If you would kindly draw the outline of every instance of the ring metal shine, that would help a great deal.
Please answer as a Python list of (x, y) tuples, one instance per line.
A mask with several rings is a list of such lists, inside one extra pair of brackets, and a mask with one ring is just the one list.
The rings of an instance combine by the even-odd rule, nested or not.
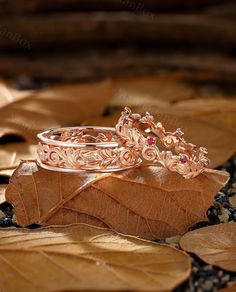
[(37, 135), (38, 141), (38, 164), (43, 168), (55, 171), (72, 172), (79, 172), (83, 171), (96, 172), (109, 172), (118, 171), (135, 167), (139, 165), (142, 161), (142, 160), (134, 148), (124, 146), (124, 142), (116, 132), (115, 128), (107, 127), (96, 127), (83, 126), (79, 127), (69, 127), (52, 129), (42, 132)]
[(206, 156), (208, 152), (206, 148), (197, 146), (191, 143), (186, 142), (184, 138), (184, 134), (179, 127), (173, 132), (167, 132), (160, 122), (155, 123), (152, 115), (147, 112), (144, 116), (134, 113), (130, 109), (126, 107), (122, 112), (119, 120), (116, 126), (116, 133), (125, 141), (125, 147), (134, 148), (143, 160), (151, 164), (159, 164), (171, 171), (177, 172), (187, 179), (195, 177), (204, 171), (204, 169), (208, 166), (210, 161)]
[(43, 167), (50, 170), (72, 172), (88, 171), (93, 172), (110, 172), (124, 170), (138, 166), (142, 163), (147, 163), (153, 165), (160, 165), (169, 170), (178, 173), (187, 179), (195, 177), (204, 171), (210, 162), (207, 156), (208, 150), (203, 147), (198, 147), (191, 143), (186, 142), (184, 138), (184, 134), (179, 127), (173, 132), (167, 132), (160, 122), (155, 123), (153, 116), (148, 113), (143, 116), (133, 113), (126, 107), (122, 112), (117, 124), (115, 128), (107, 127), (91, 127), (87, 126), (79, 127), (67, 127), (48, 130), (38, 134), (37, 137), (39, 141), (38, 146), (38, 164)]

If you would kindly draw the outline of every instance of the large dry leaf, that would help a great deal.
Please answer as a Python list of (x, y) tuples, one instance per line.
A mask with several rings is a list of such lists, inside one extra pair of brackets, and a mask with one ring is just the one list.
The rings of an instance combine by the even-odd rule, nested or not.
[(5, 193), (7, 186), (7, 184), (0, 184), (0, 204), (5, 201)]
[(11, 92), (10, 91), (9, 87), (6, 85), (4, 81), (0, 80), (0, 107), (4, 105), (9, 102), (11, 102), (14, 98)]
[(218, 290), (221, 292), (235, 292), (236, 290), (236, 284), (232, 284), (227, 287), (223, 289)]
[(236, 194), (234, 195), (233, 196), (229, 198), (229, 203), (236, 208)]
[[(157, 110), (163, 113), (172, 114), (178, 115), (182, 117), (193, 117), (196, 119), (201, 120), (215, 126), (216, 127), (223, 130), (230, 131), (236, 135), (236, 130), (235, 126), (236, 120), (236, 102), (234, 99), (216, 98), (203, 98), (205, 99), (197, 98), (199, 99), (186, 100), (180, 101), (173, 104), (169, 102), (164, 102), (156, 101), (155, 105), (149, 107), (151, 112)], [(147, 111), (148, 109), (146, 105)]]
[[(206, 146), (210, 151), (210, 157), (212, 162), (210, 167), (218, 167), (236, 152), (235, 122), (236, 124), (236, 100), (217, 97), (211, 98), (206, 98), (192, 87), (182, 82), (179, 75), (167, 75), (142, 78), (138, 78), (131, 80), (122, 80), (116, 81), (117, 93), (113, 99), (111, 104), (116, 107), (121, 108), (125, 106), (131, 107), (133, 111), (140, 112), (148, 111), (156, 115), (161, 122), (163, 115), (168, 115), (179, 116), (183, 123), (186, 117), (189, 117), (184, 124), (178, 120), (174, 123), (175, 127), (180, 126), (185, 129), (186, 133), (190, 133), (190, 139), (197, 144), (204, 140)], [(192, 128), (191, 119), (196, 124), (199, 120), (203, 122)], [(96, 123), (96, 119), (88, 121), (91, 123)], [(105, 122), (109, 124), (110, 120), (106, 118)], [(202, 134), (202, 127), (207, 127)], [(169, 127), (167, 119), (167, 127)], [(225, 143), (225, 137), (227, 142)]]
[(42, 291), (129, 291), (170, 291), (189, 277), (191, 269), (190, 257), (185, 253), (166, 245), (157, 244), (131, 237), (119, 235), (108, 230), (80, 224), (63, 227), (51, 227), (33, 231), (25, 230), (0, 230), (0, 267), (1, 273), (0, 288), (6, 292), (25, 291), (23, 292)]
[(156, 103), (159, 104), (160, 100), (174, 102), (178, 100), (183, 100), (195, 97), (198, 93), (197, 90), (181, 80), (181, 76), (178, 74), (164, 74), (156, 76), (143, 77), (131, 79), (127, 79), (115, 80), (114, 82), (116, 89), (116, 93), (111, 103), (112, 106), (120, 107), (122, 108), (125, 106), (134, 107), (146, 105), (154, 106)]
[[(181, 117), (176, 115), (166, 114), (162, 112), (155, 112), (153, 108), (148, 107), (147, 109), (154, 115), (156, 121), (160, 121), (167, 131), (173, 131), (177, 128), (181, 128), (185, 134), (186, 140), (198, 146), (203, 146), (207, 148), (209, 152), (209, 157), (211, 161), (210, 166), (212, 169), (221, 165), (226, 161), (235, 153), (236, 149), (236, 136), (232, 133), (205, 122), (196, 119), (192, 117)], [(90, 119), (85, 121), (84, 124), (89, 125), (97, 125), (114, 126), (117, 122), (120, 115), (120, 111), (109, 117), (97, 118)], [(140, 109), (136, 112), (142, 113), (145, 111), (142, 109)]]
[(9, 177), (13, 174), (14, 170), (14, 168), (12, 169), (6, 169), (0, 170), (0, 178), (3, 177)]
[(170, 172), (160, 167), (151, 167), (145, 166), (113, 174), (72, 174), (49, 171), (38, 167), (35, 162), (22, 162), (11, 178), (6, 194), (6, 200), (14, 206), (17, 223), (23, 225), (37, 223), (49, 225), (54, 224), (67, 224), (80, 222), (103, 227), (108, 227), (119, 232), (136, 236), (147, 239), (165, 238), (186, 232), (190, 226), (202, 220), (206, 220), (206, 212), (212, 203), (213, 198), (217, 191), (223, 187), (228, 179), (228, 174), (224, 172), (209, 170), (195, 178), (187, 180), (177, 173)]
[(28, 90), (27, 91), (23, 90), (21, 91), (11, 88), (5, 81), (1, 80), (0, 81), (0, 107), (4, 106), (7, 104), (17, 100), (17, 99), (24, 98), (30, 95), (32, 91)]
[(231, 271), (236, 272), (236, 222), (230, 222), (198, 229), (188, 233), (183, 236), (180, 241), (180, 244), (183, 249), (187, 251), (195, 254), (201, 258), (201, 259), (209, 264), (215, 265), (223, 269)]
[(77, 125), (87, 118), (101, 115), (107, 105), (113, 94), (113, 88), (110, 81), (105, 81), (100, 83), (81, 85), (67, 85), (55, 86), (51, 88), (39, 90), (30, 93), (26, 92), (24, 97), (15, 94), (13, 97), (6, 102), (0, 102), (0, 113), (1, 117), (0, 126), (0, 137), (9, 134), (19, 135), (29, 141), (35, 140), (36, 133), (43, 129), (46, 129), (62, 125)]
[(168, 114), (177, 114), (181, 116), (193, 116), (217, 126), (217, 127), (230, 130), (236, 133), (235, 127), (236, 117), (236, 100), (216, 96), (212, 97), (208, 96), (202, 96), (202, 93), (192, 86), (185, 82), (183, 82), (183, 77), (179, 74), (164, 74), (162, 75), (142, 78), (119, 80), (115, 81), (116, 93), (111, 103), (114, 106), (121, 108), (127, 106), (131, 107), (135, 110), (145, 107), (155, 108)]
[(0, 171), (2, 170), (6, 170), (16, 168), (19, 164), (21, 160), (26, 160), (35, 159), (37, 156), (37, 150), (36, 152), (37, 146), (35, 145), (31, 145), (25, 142), (19, 142), (17, 143), (10, 143), (2, 145), (0, 145)]
[(214, 112), (215, 112), (217, 115), (220, 110), (225, 111), (232, 111), (230, 110), (236, 111), (236, 101), (232, 98), (233, 99), (228, 99), (221, 97), (217, 97), (212, 98), (209, 98), (205, 99), (199, 98), (191, 100), (189, 100), (179, 101), (172, 105), (173, 107), (175, 106), (180, 109), (182, 113), (189, 114), (200, 115), (205, 113)]

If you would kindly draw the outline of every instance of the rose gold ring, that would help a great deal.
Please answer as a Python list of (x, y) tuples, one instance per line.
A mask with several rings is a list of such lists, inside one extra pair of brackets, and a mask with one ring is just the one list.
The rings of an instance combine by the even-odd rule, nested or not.
[[(133, 114), (129, 108), (125, 108), (116, 126), (116, 133), (125, 141), (124, 145), (128, 148), (133, 148), (145, 160), (154, 164), (158, 163), (165, 167), (171, 171), (177, 172), (187, 179), (192, 178), (200, 174), (208, 166), (210, 161), (206, 156), (208, 152), (206, 148), (202, 147), (198, 148), (193, 144), (186, 142), (183, 137), (184, 134), (179, 127), (175, 132), (167, 132), (159, 121), (156, 125), (155, 125), (153, 116), (148, 113), (144, 116), (137, 114)], [(169, 150), (159, 150), (164, 147)], [(168, 149), (173, 149), (174, 153), (173, 153)]]
[(98, 172), (110, 172), (122, 170), (138, 166), (142, 161), (140, 157), (133, 147), (124, 147), (124, 141), (116, 133), (115, 128), (103, 127), (72, 127), (60, 128), (48, 130), (38, 134), (37, 137), (39, 141), (38, 146), (38, 159), (37, 161), (40, 166), (47, 169), (56, 171), (75, 172), (85, 171)]
[(76, 172), (80, 171), (103, 172), (110, 172), (122, 170), (138, 166), (144, 160), (150, 164), (160, 164), (171, 171), (177, 172), (187, 179), (192, 178), (202, 173), (209, 164), (209, 159), (206, 157), (207, 153), (207, 149), (203, 147), (198, 148), (194, 145), (185, 141), (183, 137), (184, 133), (179, 128), (174, 132), (167, 132), (159, 121), (156, 125), (153, 116), (148, 113), (144, 116), (137, 114), (133, 114), (129, 108), (125, 108), (115, 128), (103, 127), (71, 127), (54, 129), (48, 130), (37, 135), (39, 141), (38, 146), (38, 164), (46, 169), (58, 171)]

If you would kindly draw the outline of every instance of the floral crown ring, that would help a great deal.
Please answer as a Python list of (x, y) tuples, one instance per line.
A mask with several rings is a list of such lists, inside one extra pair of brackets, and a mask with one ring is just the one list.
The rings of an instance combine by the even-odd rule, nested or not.
[[(202, 147), (197, 148), (195, 144), (187, 143), (183, 137), (184, 134), (179, 127), (175, 132), (166, 132), (163, 126), (160, 122), (154, 124), (154, 117), (147, 112), (145, 116), (142, 117), (141, 115), (132, 113), (130, 109), (126, 107), (121, 114), (121, 116), (116, 126), (116, 132), (124, 141), (125, 146), (135, 149), (144, 160), (156, 164), (160, 164), (169, 170), (175, 172), (177, 172), (187, 179), (192, 178), (202, 173), (209, 164), (210, 160), (206, 156), (208, 152), (206, 148)], [(168, 150), (160, 150), (157, 144), (165, 148)]]

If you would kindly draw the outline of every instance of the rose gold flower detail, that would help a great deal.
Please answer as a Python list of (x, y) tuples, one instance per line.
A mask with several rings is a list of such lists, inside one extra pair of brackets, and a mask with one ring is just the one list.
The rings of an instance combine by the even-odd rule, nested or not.
[[(142, 117), (136, 114), (133, 114), (129, 108), (125, 108), (116, 126), (116, 133), (126, 142), (124, 143), (130, 147), (134, 147), (141, 157), (151, 162), (160, 164), (172, 171), (178, 172), (186, 178), (192, 178), (203, 172), (205, 167), (209, 164), (209, 159), (206, 157), (207, 149), (203, 147), (197, 148), (194, 144), (188, 143), (183, 138), (184, 134), (179, 127), (175, 132), (166, 132), (163, 125), (159, 122), (155, 125), (153, 116), (148, 113)], [(172, 149), (174, 151), (160, 151), (153, 139), (153, 137), (148, 136), (148, 134), (156, 135), (158, 142), (168, 149)], [(124, 120), (129, 120), (129, 126), (122, 127)], [(142, 130), (145, 126), (146, 131)]]

